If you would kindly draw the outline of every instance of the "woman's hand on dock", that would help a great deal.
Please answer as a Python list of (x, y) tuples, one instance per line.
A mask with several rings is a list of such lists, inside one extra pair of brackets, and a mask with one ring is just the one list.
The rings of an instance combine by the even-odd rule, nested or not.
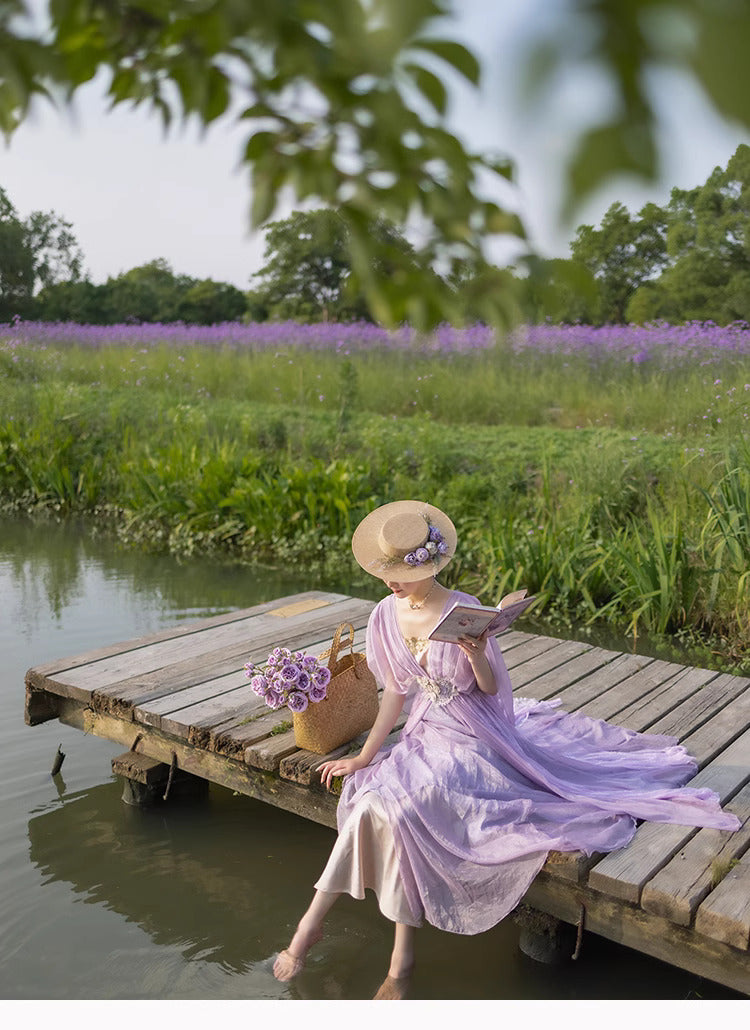
[(321, 781), (327, 787), (329, 787), (334, 776), (345, 776), (355, 772), (359, 769), (363, 768), (368, 764), (359, 756), (326, 761), (319, 769)]

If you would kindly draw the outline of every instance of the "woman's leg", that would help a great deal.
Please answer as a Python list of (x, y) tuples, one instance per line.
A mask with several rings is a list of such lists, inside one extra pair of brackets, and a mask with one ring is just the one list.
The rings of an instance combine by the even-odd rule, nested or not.
[(300, 920), (288, 948), (281, 952), (274, 963), (274, 976), (281, 981), (289, 981), (300, 972), (310, 947), (320, 939), (323, 920), (340, 894), (316, 890), (312, 902)]
[(375, 996), (375, 1000), (401, 1000), (405, 998), (409, 987), (411, 974), (414, 964), (414, 951), (415, 927), (405, 924), (395, 923), (394, 945), (388, 974)]

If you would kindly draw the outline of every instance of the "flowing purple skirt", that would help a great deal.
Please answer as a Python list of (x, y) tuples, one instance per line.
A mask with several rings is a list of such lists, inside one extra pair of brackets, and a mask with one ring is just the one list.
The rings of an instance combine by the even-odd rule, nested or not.
[(389, 690), (409, 679), (414, 698), (410, 715), (397, 743), (381, 751), (369, 766), (346, 778), (337, 813), (339, 837), (317, 888), (362, 897), (366, 887), (376, 890), (383, 914), (396, 921), (419, 926), (423, 920), (453, 933), (474, 934), (492, 927), (516, 907), (551, 851), (608, 852), (628, 844), (640, 819), (733, 830), (740, 826), (735, 816), (723, 812), (715, 792), (682, 786), (696, 771), (696, 763), (673, 737), (642, 734), (559, 708), (559, 702), (512, 701), (508, 674), (496, 643), (491, 652), (499, 688), (497, 696), (480, 692), (454, 645), (431, 646), (428, 668), (433, 683), (439, 678), (454, 684), (454, 695), (446, 704), (435, 703), (424, 687), (431, 681), (400, 642), (392, 607), (382, 602), (375, 611), (368, 640), (368, 660)]
[(494, 701), (476, 690), (440, 707), (430, 704), (412, 728), (388, 751), (382, 751), (370, 766), (346, 778), (338, 809), (339, 838), (317, 888), (363, 897), (366, 886), (375, 890), (383, 913), (392, 920), (418, 926), (424, 920), (444, 930), (471, 935), (492, 927), (516, 907), (551, 851), (607, 852), (625, 846), (633, 836), (637, 819), (737, 829), (736, 817), (723, 813), (713, 791), (680, 787), (697, 770), (694, 762), (673, 738), (635, 733), (583, 715), (561, 712), (554, 702), (517, 701), (514, 730), (493, 717)]

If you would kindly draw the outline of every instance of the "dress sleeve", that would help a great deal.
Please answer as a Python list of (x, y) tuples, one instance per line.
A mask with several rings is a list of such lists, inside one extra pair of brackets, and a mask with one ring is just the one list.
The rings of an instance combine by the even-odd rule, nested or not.
[(404, 695), (409, 692), (413, 675), (409, 669), (402, 666), (398, 659), (399, 643), (403, 651), (406, 649), (396, 635), (399, 631), (393, 624), (394, 620), (386, 605), (387, 599), (383, 599), (373, 610), (368, 621), (366, 632), (366, 654), (368, 666), (384, 689)]

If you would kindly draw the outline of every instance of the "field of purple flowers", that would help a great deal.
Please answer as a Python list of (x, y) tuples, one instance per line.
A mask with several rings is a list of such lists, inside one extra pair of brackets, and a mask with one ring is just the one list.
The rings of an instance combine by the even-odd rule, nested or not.
[(0, 329), (0, 499), (5, 510), (80, 511), (108, 518), (124, 539), (185, 554), (213, 550), (251, 561), (295, 560), (329, 577), (358, 579), (347, 548), (351, 528), (372, 506), (401, 496), (425, 496), (447, 509), (459, 525), (464, 546), (449, 575), (490, 601), (520, 584), (539, 594), (543, 613), (550, 618), (702, 640), (711, 651), (703, 660), (750, 664), (750, 330), (745, 326), (523, 327), (499, 340), (487, 328), (441, 329), (429, 336), (362, 325), (85, 326), (19, 323)]

